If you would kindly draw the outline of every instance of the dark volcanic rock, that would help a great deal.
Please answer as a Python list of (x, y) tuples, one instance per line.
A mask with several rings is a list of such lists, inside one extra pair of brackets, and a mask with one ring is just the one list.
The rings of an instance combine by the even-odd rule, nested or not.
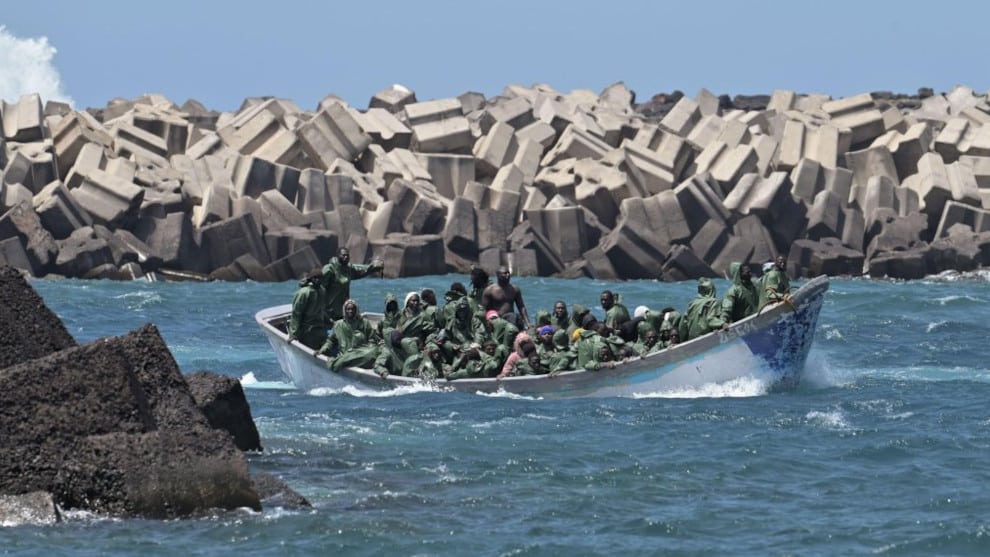
[(19, 271), (11, 267), (1, 267), (0, 272), (0, 369), (19, 363), (47, 355), (53, 352), (78, 345), (61, 321), (44, 303), (42, 299)]
[(306, 509), (312, 507), (311, 503), (303, 496), (291, 488), (280, 479), (268, 473), (262, 472), (251, 477), (255, 489), (261, 498), (263, 506), (267, 508), (276, 507), (281, 507), (285, 509)]
[(185, 377), (195, 401), (200, 410), (204, 413), (211, 427), (229, 432), (233, 437), (235, 445), (243, 451), (262, 451), (260, 437), (251, 415), (250, 408), (240, 381), (233, 378), (206, 371), (191, 373)]
[(260, 510), (260, 501), (250, 486), (246, 461), (227, 433), (211, 429), (156, 328), (150, 324), (125, 336), (102, 339), (85, 345), (72, 347), (0, 370), (0, 493), (17, 494), (40, 490), (51, 492), (63, 508), (81, 508), (103, 513), (157, 517), (182, 516), (214, 508), (229, 509), (245, 506)]

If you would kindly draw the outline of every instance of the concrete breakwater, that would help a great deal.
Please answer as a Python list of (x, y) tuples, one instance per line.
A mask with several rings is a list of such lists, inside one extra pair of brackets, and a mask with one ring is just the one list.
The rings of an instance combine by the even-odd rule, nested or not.
[(657, 95), (643, 104), (620, 82), (597, 94), (586, 89), (562, 93), (544, 85), (507, 87), (491, 99), (477, 93), (420, 102), (413, 91), (397, 85), (373, 95), (367, 108), (354, 108), (331, 94), (309, 111), (284, 98), (248, 98), (236, 112), (214, 112), (191, 100), (180, 106), (159, 95), (112, 101), (104, 108), (78, 111), (32, 94), (0, 107), (0, 261), (41, 277), (49, 274), (91, 278), (135, 278), (151, 274), (168, 278), (279, 281), (300, 277), (346, 246), (355, 262), (381, 257), (388, 277), (464, 272), (475, 263), (489, 270), (507, 263), (516, 275), (673, 280), (722, 275), (733, 260), (756, 264), (787, 254), (792, 276), (825, 274), (915, 278), (949, 269), (967, 270), (990, 263), (990, 98), (962, 85), (945, 94), (923, 89), (913, 96), (867, 93), (839, 99), (780, 90), (766, 96)]

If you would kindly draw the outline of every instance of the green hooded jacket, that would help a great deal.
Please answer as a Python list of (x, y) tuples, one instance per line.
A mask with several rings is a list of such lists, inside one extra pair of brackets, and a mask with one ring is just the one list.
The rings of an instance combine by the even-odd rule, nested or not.
[(690, 302), (686, 311), (680, 322), (678, 332), (681, 342), (702, 336), (714, 330), (721, 329), (724, 323), (721, 317), (722, 305), (716, 295), (716, 287), (709, 278), (701, 278), (698, 282), (698, 296)]
[(345, 268), (335, 255), (323, 268), (323, 286), (326, 292), (326, 318), (329, 323), (343, 317), (343, 303), (350, 298), (350, 281), (365, 277), (374, 272), (381, 271), (384, 266), (369, 264), (350, 264)]
[(738, 262), (733, 262), (729, 269), (733, 283), (723, 297), (721, 316), (722, 320), (729, 323), (733, 323), (757, 312), (759, 308), (760, 295), (756, 286), (751, 280), (744, 280), (741, 275), (742, 264)]
[(298, 340), (303, 344), (314, 350), (319, 349), (325, 341), (327, 336), (325, 317), (325, 292), (321, 285), (308, 279), (304, 279), (299, 282), (299, 287), (293, 298), (291, 314), (288, 329), (289, 336)]

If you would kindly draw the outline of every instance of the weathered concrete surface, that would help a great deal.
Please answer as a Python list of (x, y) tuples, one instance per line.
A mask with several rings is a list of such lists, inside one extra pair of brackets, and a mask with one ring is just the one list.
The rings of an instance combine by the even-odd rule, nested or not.
[[(660, 254), (678, 245), (702, 251), (701, 259), (718, 271), (728, 257), (759, 258), (772, 251), (788, 253), (794, 240), (834, 238), (854, 252), (869, 246), (875, 211), (890, 207), (902, 219), (920, 211), (929, 219), (920, 241), (944, 237), (955, 216), (938, 228), (951, 201), (983, 210), (990, 201), (990, 99), (966, 87), (918, 97), (877, 93), (838, 98), (780, 90), (768, 95), (730, 97), (702, 90), (692, 99), (679, 92), (656, 95), (637, 105), (635, 93), (619, 81), (597, 93), (582, 89), (563, 93), (543, 84), (527, 87), (512, 85), (491, 99), (472, 91), (456, 97), (423, 101), (400, 85), (379, 91), (362, 110), (328, 94), (311, 113), (287, 99), (248, 98), (237, 112), (212, 113), (194, 101), (180, 108), (160, 95), (114, 101), (103, 109), (78, 112), (61, 105), (42, 115), (36, 95), (5, 106), (0, 201), (6, 211), (45, 189), (36, 204), (42, 226), (23, 221), (0, 234), (4, 257), (36, 275), (59, 272), (108, 274), (117, 271), (153, 272), (159, 258), (121, 262), (115, 248), (114, 263), (56, 267), (58, 244), (46, 243), (39, 228), (62, 240), (91, 223), (128, 231), (147, 243), (147, 219), (187, 214), (194, 240), (182, 242), (182, 255), (162, 257), (174, 271), (211, 274), (216, 278), (285, 280), (310, 254), (290, 249), (268, 254), (255, 247), (220, 254), (215, 236), (236, 245), (268, 245), (267, 234), (286, 229), (330, 230), (341, 243), (370, 254), (369, 239), (396, 247), (396, 237), (446, 234), (443, 262), (449, 268), (513, 259), (520, 273), (543, 273), (563, 262), (561, 273), (632, 278), (667, 262)], [(736, 221), (755, 216), (774, 244), (746, 241), (734, 229)], [(506, 241), (510, 232), (525, 223), (547, 242), (513, 248)], [(656, 246), (653, 264), (633, 252), (641, 240)], [(566, 209), (590, 220), (562, 222), (548, 211)], [(624, 213), (623, 205), (633, 198), (644, 202)], [(475, 214), (472, 219), (459, 200), (467, 200)], [(607, 236), (608, 250), (594, 249)]]

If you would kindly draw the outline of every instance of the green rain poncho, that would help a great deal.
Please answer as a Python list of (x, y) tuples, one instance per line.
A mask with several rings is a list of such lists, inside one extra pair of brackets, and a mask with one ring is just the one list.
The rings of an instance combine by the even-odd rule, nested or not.
[(738, 262), (733, 262), (729, 269), (733, 283), (723, 297), (721, 316), (722, 320), (729, 323), (733, 323), (757, 312), (759, 305), (760, 296), (757, 288), (751, 279), (743, 277), (742, 264)]
[(770, 303), (775, 303), (784, 300), (790, 293), (790, 280), (785, 270), (780, 269), (775, 265), (763, 276), (762, 281), (760, 309)]
[(355, 315), (351, 318), (345, 317), (336, 321), (327, 341), (328, 348), (323, 351), (330, 353), (337, 352), (328, 362), (328, 367), (334, 370), (339, 370), (345, 367), (355, 367), (372, 368), (378, 354), (378, 338), (377, 333), (368, 320), (361, 315), (357, 308), (357, 303), (349, 299), (344, 305), (355, 304)]
[(335, 321), (343, 317), (343, 302), (350, 298), (350, 281), (362, 278), (374, 272), (381, 271), (384, 267), (379, 264), (349, 264), (345, 267), (335, 255), (323, 268), (323, 286), (326, 292), (326, 319), (330, 322)]
[(298, 289), (293, 298), (291, 315), (288, 327), (288, 333), (291, 338), (298, 339), (301, 343), (314, 350), (321, 348), (327, 337), (326, 326), (324, 314), (325, 308), (325, 293), (318, 281), (308, 278), (300, 281)]
[(698, 282), (698, 296), (690, 302), (686, 311), (680, 322), (679, 336), (682, 342), (699, 337), (712, 331), (722, 328), (724, 322), (721, 317), (722, 306), (720, 301), (716, 296), (716, 288), (709, 278), (701, 278)]

